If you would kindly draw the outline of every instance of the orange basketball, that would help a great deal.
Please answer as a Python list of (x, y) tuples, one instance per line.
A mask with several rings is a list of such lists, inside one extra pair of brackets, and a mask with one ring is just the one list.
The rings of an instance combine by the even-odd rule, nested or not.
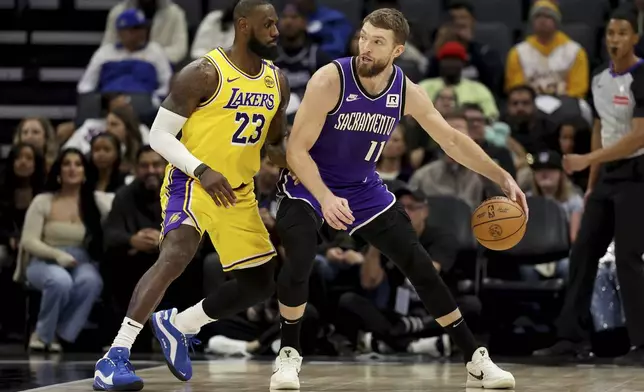
[(474, 235), (481, 245), (489, 249), (500, 251), (510, 249), (519, 243), (525, 234), (526, 226), (526, 217), (523, 210), (520, 205), (505, 197), (493, 197), (484, 201), (474, 212), (472, 216), (471, 225)]

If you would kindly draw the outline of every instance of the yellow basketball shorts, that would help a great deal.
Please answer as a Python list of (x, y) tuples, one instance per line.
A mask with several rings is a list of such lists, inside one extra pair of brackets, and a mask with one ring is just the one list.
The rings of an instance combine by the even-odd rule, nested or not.
[(270, 240), (269, 235), (260, 217), (252, 182), (235, 190), (237, 200), (236, 205), (228, 208), (221, 206), (217, 206), (211, 197), (201, 186), (197, 181), (171, 165), (168, 165), (161, 191), (162, 223), (162, 238), (187, 220), (192, 222), (201, 235), (207, 231), (215, 248), (219, 255), (224, 271), (254, 267), (265, 263), (275, 256), (276, 252)]

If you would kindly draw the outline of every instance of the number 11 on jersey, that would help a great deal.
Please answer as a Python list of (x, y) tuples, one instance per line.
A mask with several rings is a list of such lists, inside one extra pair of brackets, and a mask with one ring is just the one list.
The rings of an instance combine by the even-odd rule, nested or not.
[(372, 141), (369, 143), (371, 143), (370, 147), (365, 157), (365, 161), (370, 161), (374, 154), (376, 150), (377, 149), (379, 150), (378, 151), (375, 157), (374, 162), (377, 162), (383, 150), (386, 143), (386, 141), (383, 141), (379, 143), (376, 141)]

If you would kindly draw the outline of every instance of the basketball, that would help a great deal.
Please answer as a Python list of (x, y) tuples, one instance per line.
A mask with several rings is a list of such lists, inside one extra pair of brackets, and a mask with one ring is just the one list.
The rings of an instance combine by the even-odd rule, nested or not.
[(526, 216), (521, 206), (506, 197), (493, 197), (484, 201), (474, 212), (472, 216), (471, 225), (474, 235), (480, 244), (489, 249), (494, 250), (501, 251), (509, 249), (518, 244), (524, 236), (526, 228)]

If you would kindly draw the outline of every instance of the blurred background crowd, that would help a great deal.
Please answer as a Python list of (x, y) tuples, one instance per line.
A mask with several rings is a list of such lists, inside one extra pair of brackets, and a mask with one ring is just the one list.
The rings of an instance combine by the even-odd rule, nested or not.
[[(335, 58), (357, 54), (357, 34), (362, 17), (378, 7), (400, 8), (410, 21), (413, 34), (396, 64), (427, 91), (437, 109), (454, 128), (468, 135), (517, 180), (530, 197), (531, 217), (524, 241), (510, 252), (488, 252), (477, 246), (470, 229), (470, 214), (483, 199), (501, 193), (495, 185), (447, 157), (416, 123), (404, 120), (393, 133), (377, 164), (379, 174), (404, 205), (422, 242), (456, 297), (469, 325), (498, 353), (526, 355), (553, 342), (553, 321), (558, 315), (568, 275), (568, 252), (577, 232), (583, 210), (588, 172), (567, 176), (562, 169), (562, 154), (589, 152), (592, 115), (587, 98), (593, 70), (608, 60), (602, 36), (609, 11), (617, 7), (632, 7), (643, 29), (644, 1), (594, 0), (274, 0), (279, 17), (280, 49), (276, 63), (288, 77), (293, 93), (288, 111), (291, 122), (312, 73)], [(23, 342), (31, 351), (100, 351), (119, 326), (138, 278), (156, 261), (161, 217), (159, 194), (166, 162), (147, 146), (149, 127), (177, 69), (217, 47), (233, 44), (233, 0), (0, 0), (0, 46), (4, 55), (0, 65), (0, 137), (3, 161), (0, 206), (0, 292), (5, 304), (0, 316), (0, 340), (7, 343)], [(303, 355), (385, 355), (407, 353), (444, 357), (452, 355), (451, 343), (418, 300), (408, 281), (375, 249), (345, 234), (320, 245), (311, 281), (310, 299), (303, 328)], [(207, 352), (229, 355), (259, 355), (272, 353), (279, 335), (278, 310), (274, 299), (204, 328), (199, 335)], [(614, 266), (614, 249), (609, 248), (601, 260), (587, 325), (597, 355), (613, 356), (625, 353), (629, 347)], [(161, 306), (183, 308), (200, 300), (216, 283), (229, 278), (221, 269), (215, 250), (206, 238), (194, 262), (171, 287)], [(278, 250), (281, 242), (275, 232), (277, 167), (265, 158), (255, 182), (261, 215)], [(149, 330), (135, 342), (135, 353), (155, 350)]]

